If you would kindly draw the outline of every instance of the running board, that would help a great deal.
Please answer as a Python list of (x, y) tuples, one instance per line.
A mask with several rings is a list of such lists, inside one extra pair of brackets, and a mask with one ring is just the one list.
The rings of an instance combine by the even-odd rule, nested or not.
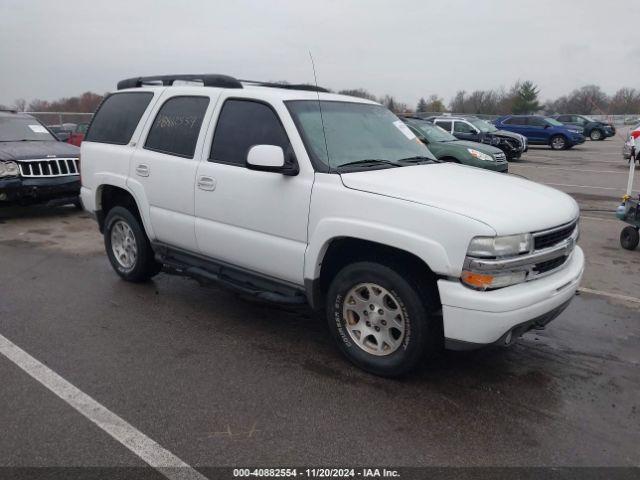
[(307, 299), (304, 288), (282, 283), (273, 279), (226, 264), (160, 244), (154, 243), (155, 259), (162, 264), (165, 271), (169, 273), (191, 277), (204, 284), (214, 284), (222, 286), (243, 294), (252, 296), (267, 302), (291, 305), (299, 305), (307, 303)]

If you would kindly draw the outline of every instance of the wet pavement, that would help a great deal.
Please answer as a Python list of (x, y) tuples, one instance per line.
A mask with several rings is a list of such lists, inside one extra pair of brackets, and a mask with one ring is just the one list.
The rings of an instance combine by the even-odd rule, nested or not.
[[(333, 346), (323, 322), (306, 310), (271, 307), (216, 288), (202, 288), (193, 280), (161, 274), (148, 284), (133, 285), (121, 281), (110, 269), (95, 223), (85, 214), (68, 209), (9, 209), (0, 214), (0, 333), (191, 466), (267, 466), (304, 465), (395, 466), (640, 466), (640, 303), (582, 293), (545, 331), (529, 333), (512, 347), (460, 353), (447, 352), (401, 380), (380, 379), (362, 372), (345, 362)], [(99, 466), (140, 465), (142, 461), (63, 402), (4, 357), (0, 355), (0, 466)], [(582, 244), (590, 257), (585, 283), (596, 290), (611, 289), (638, 298), (638, 252), (621, 252), (615, 241), (616, 224), (583, 219)]]

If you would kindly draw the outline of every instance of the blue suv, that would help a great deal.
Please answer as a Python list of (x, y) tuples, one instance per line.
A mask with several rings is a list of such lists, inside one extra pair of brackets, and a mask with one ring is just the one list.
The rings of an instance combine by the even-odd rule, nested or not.
[(571, 126), (565, 125), (555, 119), (547, 117), (535, 115), (508, 115), (497, 118), (494, 123), (497, 128), (521, 134), (525, 136), (530, 144), (549, 145), (552, 149), (557, 150), (569, 149), (574, 146), (585, 142), (585, 138), (580, 127)]

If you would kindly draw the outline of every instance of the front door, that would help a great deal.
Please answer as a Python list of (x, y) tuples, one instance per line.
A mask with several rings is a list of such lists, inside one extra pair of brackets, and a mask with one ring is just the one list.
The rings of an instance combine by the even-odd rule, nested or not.
[(288, 133), (280, 118), (289, 118), (284, 105), (273, 105), (247, 98), (228, 98), (220, 107), (215, 128), (206, 136), (212, 139), (207, 159), (200, 164), (196, 177), (195, 205), (197, 242), (201, 253), (212, 259), (250, 270), (255, 273), (303, 286), (304, 256), (307, 244), (307, 224), (314, 173), (310, 165), (301, 165), (297, 176), (285, 176), (280, 173), (250, 170), (246, 168), (247, 153), (253, 145), (279, 145), (290, 159), (295, 154), (290, 141), (291, 135), (297, 135), (294, 124), (289, 120)]

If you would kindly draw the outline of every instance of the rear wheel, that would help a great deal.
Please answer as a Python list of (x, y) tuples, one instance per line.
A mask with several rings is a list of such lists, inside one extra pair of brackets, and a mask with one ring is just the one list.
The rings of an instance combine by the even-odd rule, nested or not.
[(562, 150), (567, 148), (567, 142), (565, 137), (561, 135), (554, 135), (550, 140), (550, 145), (552, 149), (557, 150)]
[(426, 354), (434, 352), (442, 342), (436, 319), (432, 314), (434, 302), (428, 290), (415, 281), (408, 279), (390, 267), (372, 262), (358, 262), (345, 267), (336, 275), (329, 288), (326, 307), (329, 328), (341, 352), (352, 362), (364, 370), (383, 376), (398, 376), (410, 371)]
[(631, 226), (626, 226), (622, 231), (620, 237), (620, 242), (622, 247), (628, 250), (633, 250), (639, 245), (640, 239), (639, 229)]
[(106, 252), (113, 268), (125, 280), (133, 282), (141, 282), (147, 280), (159, 272), (162, 266), (155, 261), (153, 251), (139, 219), (129, 210), (118, 205), (110, 210), (105, 220), (104, 237)]
[(593, 141), (599, 141), (604, 139), (605, 138), (604, 134), (605, 133), (598, 129), (593, 129), (590, 133), (590, 139)]

